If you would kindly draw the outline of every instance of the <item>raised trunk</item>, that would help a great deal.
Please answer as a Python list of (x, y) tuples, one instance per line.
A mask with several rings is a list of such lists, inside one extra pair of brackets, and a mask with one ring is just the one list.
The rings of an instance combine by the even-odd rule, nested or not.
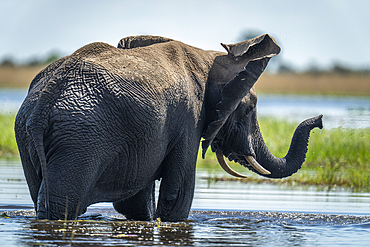
[(322, 114), (320, 116), (308, 119), (302, 122), (297, 128), (293, 136), (289, 150), (287, 154), (284, 158), (278, 158), (273, 155), (268, 149), (263, 139), (257, 123), (257, 127), (254, 145), (255, 145), (254, 149), (256, 157), (257, 162), (272, 174), (262, 174), (258, 172), (260, 175), (271, 178), (283, 178), (291, 175), (298, 171), (305, 160), (307, 151), (308, 142), (311, 130), (316, 127), (322, 129)]

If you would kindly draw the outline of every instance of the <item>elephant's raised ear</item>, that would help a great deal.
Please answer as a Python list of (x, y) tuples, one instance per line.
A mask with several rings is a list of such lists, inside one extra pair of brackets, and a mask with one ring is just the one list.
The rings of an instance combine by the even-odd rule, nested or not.
[(273, 38), (266, 34), (261, 36), (235, 44), (227, 45), (222, 44), (228, 52), (228, 53), (234, 57), (243, 57), (247, 61), (247, 65), (244, 70), (237, 74), (237, 76), (225, 85), (221, 92), (221, 101), (216, 106), (217, 117), (207, 127), (206, 131), (204, 132), (202, 144), (202, 153), (203, 159), (207, 149), (212, 142), (219, 131), (225, 123), (230, 115), (237, 107), (242, 99), (247, 95), (266, 67), (271, 57), (276, 56), (280, 51), (280, 47), (278, 46)]
[(270, 58), (266, 57), (261, 59), (260, 59), (249, 62), (245, 69), (237, 75), (237, 76), (224, 86), (221, 93), (221, 101), (216, 105), (216, 109), (217, 115), (216, 119), (209, 124), (203, 136), (204, 140), (202, 142), (202, 156), (204, 159), (205, 153), (209, 146), (212, 142), (219, 131), (225, 123), (230, 115), (237, 107), (244, 96), (248, 94), (255, 83), (259, 77), (266, 67)]
[(172, 39), (156, 36), (143, 35), (141, 36), (132, 36), (124, 38), (121, 39), (118, 44), (117, 48), (126, 49), (132, 49), (132, 48), (148, 46), (153, 44), (166, 42), (173, 41)]
[(280, 48), (272, 37), (267, 34), (265, 34), (252, 39), (251, 39), (235, 44), (221, 44), (227, 51), (229, 55), (232, 55), (233, 57), (248, 56), (248, 59), (251, 60), (260, 59), (264, 57), (271, 57), (275, 56), (280, 52)]

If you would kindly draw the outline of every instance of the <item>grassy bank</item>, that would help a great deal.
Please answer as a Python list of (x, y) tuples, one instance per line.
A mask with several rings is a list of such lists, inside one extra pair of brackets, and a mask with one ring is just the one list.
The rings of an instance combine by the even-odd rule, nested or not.
[[(254, 175), (243, 167), (237, 164), (229, 163), (236, 170), (250, 176), (248, 179), (235, 179), (226, 174), (221, 177), (217, 177), (211, 176), (207, 178), (215, 181), (220, 180), (237, 180), (243, 182), (250, 182), (304, 184), (324, 186), (330, 187), (341, 186), (354, 189), (356, 191), (370, 191), (370, 128), (364, 129), (346, 129), (339, 128), (330, 130), (322, 129), (324, 130), (315, 129), (311, 135), (306, 161), (298, 172), (290, 177), (282, 179), (266, 179)], [(297, 125), (296, 123), (291, 123), (268, 118), (260, 118), (259, 121), (262, 133), (267, 144), (271, 152), (278, 157), (283, 157), (287, 153), (293, 133)], [(0, 158), (11, 158), (18, 157), (18, 152), (15, 140), (13, 127), (15, 116), (4, 115), (0, 115), (1, 136), (0, 137)], [(208, 150), (205, 161), (198, 156), (198, 167), (219, 170), (221, 170), (216, 160), (216, 156)]]
[[(323, 186), (330, 188), (337, 186), (351, 188), (356, 191), (370, 191), (370, 151), (370, 128), (364, 129), (348, 129), (338, 128), (330, 130), (322, 129), (324, 130), (315, 129), (311, 134), (306, 161), (298, 172), (290, 177), (282, 179), (265, 179), (262, 177), (256, 176), (240, 165), (230, 162), (230, 165), (236, 170), (251, 177), (247, 179), (243, 179), (233, 178), (225, 173), (223, 177), (214, 177), (206, 178), (214, 181), (223, 180), (237, 180), (243, 182), (276, 183), (297, 184), (303, 184)], [(289, 149), (291, 138), (298, 123), (290, 123), (274, 119), (260, 118), (259, 121), (262, 133), (266, 143), (272, 153), (278, 157), (284, 157)], [(206, 160), (198, 159), (198, 167), (212, 167), (219, 170), (215, 155), (208, 151)]]
[(18, 156), (18, 151), (15, 139), (14, 132), (14, 124), (15, 116), (13, 115), (4, 115), (0, 114), (0, 134), (1, 132), (0, 139), (0, 158), (14, 158)]

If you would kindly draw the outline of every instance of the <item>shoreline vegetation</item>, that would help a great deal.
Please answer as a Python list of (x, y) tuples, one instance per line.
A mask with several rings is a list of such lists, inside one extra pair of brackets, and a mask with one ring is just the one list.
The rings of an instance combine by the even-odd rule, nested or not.
[[(353, 72), (341, 73), (334, 73), (330, 72), (322, 73), (283, 73), (273, 74), (266, 72), (259, 79), (255, 86), (257, 93), (276, 94), (309, 94), (355, 96), (370, 96), (370, 73), (357, 73)], [(48, 65), (43, 64), (39, 64), (32, 66), (0, 66), (0, 88), (28, 88), (32, 80), (41, 70)]]
[[(296, 185), (294, 184), (322, 186), (327, 189), (331, 189), (337, 187), (349, 188), (357, 192), (370, 192), (370, 151), (370, 128), (362, 129), (352, 129), (338, 128), (328, 130), (326, 129), (321, 130), (315, 129), (311, 132), (306, 161), (298, 172), (287, 178), (281, 179), (270, 179), (259, 176), (238, 164), (229, 162), (233, 169), (241, 173), (245, 174), (250, 177), (246, 179), (235, 178), (226, 174), (219, 176), (212, 174), (202, 178), (211, 182), (224, 181), (237, 181), (242, 182), (265, 183)], [(273, 154), (278, 157), (283, 157), (287, 153), (291, 138), (298, 124), (264, 117), (259, 119), (262, 134), (268, 147)], [(19, 155), (14, 135), (14, 123), (15, 115), (0, 115), (0, 124), (2, 131), (0, 138), (0, 159), (19, 159)], [(206, 154), (206, 158), (202, 159), (199, 152), (198, 156), (197, 169), (206, 169), (210, 171), (221, 171), (214, 154), (209, 149)]]
[[(246, 179), (234, 178), (226, 174), (219, 177), (212, 174), (203, 178), (211, 182), (224, 181), (231, 181), (263, 183), (314, 185), (329, 189), (337, 187), (349, 188), (359, 192), (370, 192), (370, 141), (370, 128), (362, 129), (351, 129), (339, 128), (328, 130), (324, 128), (323, 130), (315, 129), (311, 134), (306, 161), (297, 173), (287, 178), (281, 179), (266, 179), (251, 172), (238, 164), (230, 163), (234, 170), (250, 176)], [(256, 93), (303, 94), (309, 94), (355, 96), (370, 97), (370, 73), (355, 73), (350, 71), (342, 70), (335, 73), (330, 72), (310, 73), (280, 73), (276, 74), (264, 73), (256, 84)], [(283, 157), (287, 153), (293, 133), (298, 123), (293, 123), (275, 119), (265, 118), (259, 118), (260, 128), (266, 143), (273, 154), (278, 157)], [(32, 66), (15, 66), (11, 64), (6, 67), (4, 61), (0, 67), (0, 88), (28, 88), (30, 83), (37, 73), (48, 65), (36, 63)], [(15, 115), (0, 115), (0, 159), (20, 159), (14, 135), (14, 123)], [(220, 171), (215, 155), (208, 149), (205, 160), (198, 157), (197, 169), (205, 168), (209, 170)]]

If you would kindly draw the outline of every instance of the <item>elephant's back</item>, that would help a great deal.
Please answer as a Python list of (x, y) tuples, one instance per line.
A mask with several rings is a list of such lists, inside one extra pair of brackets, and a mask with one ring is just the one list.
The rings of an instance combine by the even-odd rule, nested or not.
[(136, 82), (149, 87), (153, 86), (159, 89), (174, 86), (180, 82), (192, 83), (194, 81), (205, 84), (207, 80), (209, 71), (212, 66), (214, 58), (213, 54), (203, 50), (190, 46), (178, 41), (172, 41), (158, 43), (147, 46), (128, 49), (117, 48), (107, 44), (98, 42), (89, 44), (81, 48), (71, 55), (71, 59), (75, 59), (93, 64), (106, 70), (112, 75), (118, 78)]

